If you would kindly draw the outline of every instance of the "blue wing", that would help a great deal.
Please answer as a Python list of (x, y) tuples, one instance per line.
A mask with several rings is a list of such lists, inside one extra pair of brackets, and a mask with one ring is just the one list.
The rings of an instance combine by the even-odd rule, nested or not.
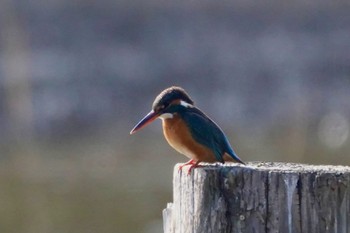
[(218, 125), (210, 119), (197, 108), (193, 107), (191, 108), (186, 108), (185, 110), (186, 114), (181, 114), (183, 119), (189, 127), (192, 135), (195, 139), (197, 141), (201, 144), (211, 149), (214, 153), (217, 160), (224, 163), (223, 156), (225, 152), (231, 156), (235, 160), (238, 162), (243, 163), (239, 157), (235, 153), (229, 143), (225, 135)]

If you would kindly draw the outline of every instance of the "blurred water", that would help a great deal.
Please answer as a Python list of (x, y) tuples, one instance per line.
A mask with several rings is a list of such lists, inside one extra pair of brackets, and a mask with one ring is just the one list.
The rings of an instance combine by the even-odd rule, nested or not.
[(216, 2), (208, 1), (173, 2), (157, 1), (71, 1), (59, 0), (26, 2), (5, 0), (0, 2), (0, 162), (0, 232), (53, 232), (162, 232), (161, 211), (171, 199), (172, 174), (173, 164), (187, 160), (171, 149), (163, 139), (159, 121), (133, 136), (129, 136), (130, 129), (150, 108), (154, 98), (163, 88), (173, 85), (183, 86), (190, 94), (198, 106), (212, 117), (224, 130), (241, 158), (247, 160), (302, 162), (320, 164), (349, 164), (350, 74), (350, 24), (349, 5), (346, 1), (326, 2), (316, 1), (283, 3), (276, 1), (229, 1)]

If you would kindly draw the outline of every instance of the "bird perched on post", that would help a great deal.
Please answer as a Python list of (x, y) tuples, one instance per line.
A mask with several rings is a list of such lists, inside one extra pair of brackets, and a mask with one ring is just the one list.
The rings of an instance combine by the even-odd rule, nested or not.
[(180, 153), (191, 159), (187, 162), (179, 167), (180, 171), (185, 166), (190, 165), (188, 172), (189, 175), (192, 169), (199, 166), (199, 162), (210, 162), (208, 163), (230, 161), (245, 164), (235, 153), (228, 141), (225, 135), (218, 125), (213, 121), (199, 109), (194, 106), (194, 102), (182, 88), (173, 86), (162, 91), (156, 98), (153, 103), (151, 111), (131, 130), (130, 134), (134, 133), (158, 118), (162, 119), (163, 132), (166, 139), (173, 148)]

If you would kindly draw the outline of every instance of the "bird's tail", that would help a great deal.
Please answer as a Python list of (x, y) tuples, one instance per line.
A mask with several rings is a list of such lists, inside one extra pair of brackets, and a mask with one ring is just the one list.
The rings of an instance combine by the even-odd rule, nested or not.
[(245, 164), (237, 155), (232, 148), (229, 148), (227, 152), (226, 152), (234, 161), (235, 162), (243, 164)]

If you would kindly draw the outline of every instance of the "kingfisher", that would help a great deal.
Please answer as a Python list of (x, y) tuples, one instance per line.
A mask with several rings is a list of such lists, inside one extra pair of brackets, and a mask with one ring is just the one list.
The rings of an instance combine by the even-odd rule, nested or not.
[(188, 174), (190, 174), (192, 169), (200, 166), (199, 163), (204, 162), (212, 163), (217, 162), (225, 163), (225, 161), (230, 161), (245, 164), (236, 154), (232, 148), (226, 136), (219, 126), (198, 108), (194, 106), (194, 102), (182, 87), (173, 86), (162, 91), (155, 99), (152, 106), (152, 110), (131, 130), (130, 134), (132, 134), (149, 124), (159, 117), (162, 121), (162, 126), (164, 135), (167, 141), (175, 150), (189, 158), (190, 160), (179, 167), (179, 171), (185, 166), (189, 165)]

